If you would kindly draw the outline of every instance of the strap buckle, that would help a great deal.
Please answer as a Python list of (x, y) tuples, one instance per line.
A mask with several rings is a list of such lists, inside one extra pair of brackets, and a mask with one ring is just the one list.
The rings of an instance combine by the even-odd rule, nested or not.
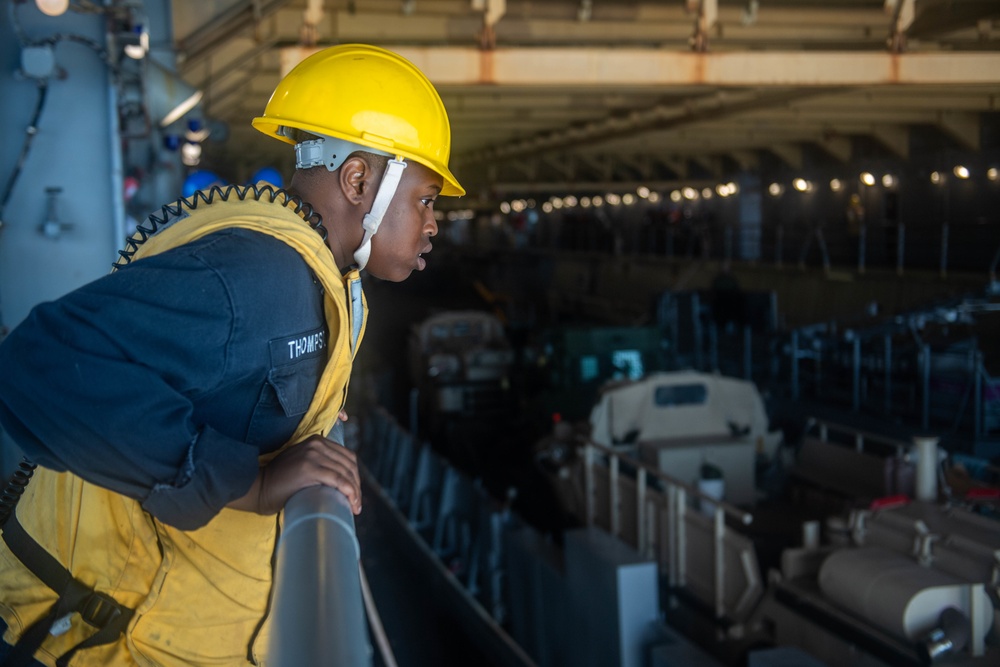
[(95, 591), (88, 596), (79, 610), (81, 617), (89, 624), (98, 628), (104, 628), (119, 618), (123, 612), (121, 605), (111, 597)]

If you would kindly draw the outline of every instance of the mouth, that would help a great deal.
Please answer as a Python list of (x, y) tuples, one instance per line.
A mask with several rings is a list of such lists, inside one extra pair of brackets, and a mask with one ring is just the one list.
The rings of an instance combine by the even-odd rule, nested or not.
[(429, 244), (427, 248), (426, 248), (417, 255), (417, 270), (420, 271), (424, 270), (426, 267), (426, 261), (424, 256), (431, 251), (432, 247)]

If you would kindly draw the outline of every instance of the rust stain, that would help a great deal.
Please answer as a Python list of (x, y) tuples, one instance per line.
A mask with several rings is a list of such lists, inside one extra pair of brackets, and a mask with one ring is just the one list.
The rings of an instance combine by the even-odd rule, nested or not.
[(693, 67), (690, 74), (692, 83), (700, 84), (705, 82), (705, 73), (708, 55), (704, 53), (692, 53), (693, 63)]
[(479, 77), (480, 83), (495, 83), (495, 62), (493, 50), (479, 50), (479, 57), (480, 68)]
[(889, 83), (900, 83), (900, 55), (896, 53), (891, 53), (889, 60)]

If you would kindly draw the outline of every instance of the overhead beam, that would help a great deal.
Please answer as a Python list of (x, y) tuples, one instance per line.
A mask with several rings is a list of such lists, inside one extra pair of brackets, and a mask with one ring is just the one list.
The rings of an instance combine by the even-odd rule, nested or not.
[(690, 180), (685, 177), (674, 179), (611, 181), (543, 181), (533, 180), (522, 182), (507, 181), (495, 183), (493, 186), (498, 193), (520, 196), (530, 193), (540, 193), (561, 192), (566, 194), (614, 193), (636, 192), (641, 186), (660, 193), (688, 185), (699, 188), (717, 185), (717, 181), (713, 179), (704, 179)]
[[(616, 87), (631, 85), (657, 86), (698, 85), (729, 86), (811, 86), (815, 87), (896, 84), (1000, 84), (1000, 52), (909, 53), (789, 51), (703, 53), (630, 48), (499, 48), (489, 51), (465, 47), (426, 47), (398, 46), (389, 48), (410, 60), (438, 86), (483, 84), (496, 85), (551, 86), (579, 85)], [(319, 49), (293, 46), (281, 49), (281, 65), (283, 73)]]
[(980, 150), (980, 118), (978, 114), (953, 111), (944, 111), (939, 113), (938, 123), (941, 128), (965, 147), (974, 150)]
[(691, 156), (691, 159), (704, 168), (708, 173), (717, 178), (722, 176), (724, 170), (721, 157), (702, 154), (696, 154)]
[(882, 124), (874, 125), (871, 131), (872, 137), (897, 156), (904, 159), (909, 157), (909, 140), (910, 136), (909, 129), (905, 126)]
[(798, 145), (789, 143), (776, 143), (769, 146), (770, 150), (792, 168), (801, 169), (804, 163), (802, 147)]
[(848, 137), (837, 135), (830, 135), (821, 137), (815, 143), (828, 154), (842, 163), (848, 163), (853, 155), (853, 145), (851, 139)]
[(752, 151), (747, 151), (731, 150), (727, 152), (733, 160), (744, 170), (749, 170), (756, 169), (759, 164), (759, 157), (757, 153)]
[(671, 171), (680, 179), (683, 179), (687, 178), (689, 171), (687, 163), (685, 159), (671, 156), (661, 155), (656, 155), (653, 159), (667, 167)]
[(218, 14), (196, 30), (177, 41), (176, 48), (179, 58), (185, 65), (206, 56), (223, 44), (245, 30), (255, 27), (263, 20), (273, 15), (283, 8), (289, 0), (240, 0)]

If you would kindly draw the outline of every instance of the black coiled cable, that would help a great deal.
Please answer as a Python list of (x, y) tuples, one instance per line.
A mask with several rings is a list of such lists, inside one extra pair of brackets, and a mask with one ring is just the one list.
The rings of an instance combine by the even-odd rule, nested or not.
[(162, 228), (181, 216), (187, 211), (193, 211), (201, 204), (212, 205), (216, 199), (225, 202), (234, 196), (241, 201), (251, 198), (257, 201), (265, 200), (272, 204), (280, 198), (294, 205), (293, 212), (302, 215), (312, 229), (316, 230), (324, 241), (329, 237), (321, 216), (310, 204), (285, 190), (269, 185), (260, 186), (254, 185), (241, 186), (237, 185), (213, 186), (207, 190), (196, 191), (190, 198), (181, 197), (172, 203), (161, 206), (160, 215), (154, 213), (149, 215), (145, 222), (137, 226), (135, 231), (126, 241), (126, 247), (118, 252), (122, 259), (112, 265), (116, 271), (130, 263), (137, 249)]
[(4, 525), (16, 506), (32, 476), (37, 466), (26, 458), (22, 458), (0, 495), (0, 528)]

